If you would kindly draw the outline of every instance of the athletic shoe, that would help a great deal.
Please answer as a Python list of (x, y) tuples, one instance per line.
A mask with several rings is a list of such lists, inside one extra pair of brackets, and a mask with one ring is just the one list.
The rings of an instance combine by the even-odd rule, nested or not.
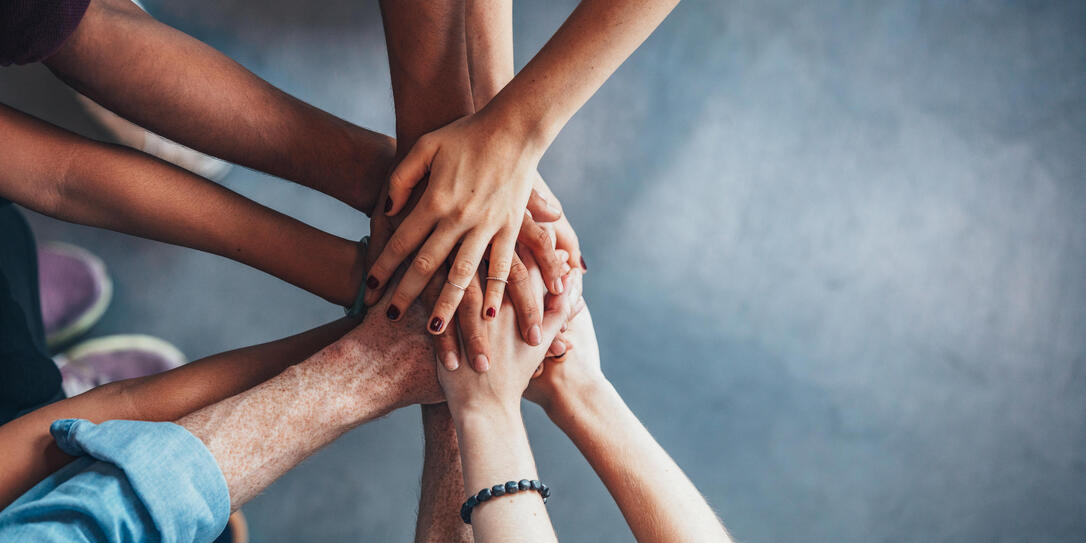
[(54, 358), (62, 377), (62, 387), (66, 395), (71, 397), (101, 385), (120, 380), (141, 377), (162, 372), (181, 366), (186, 362), (186, 358), (175, 346), (161, 339), (145, 335), (114, 335), (84, 341)]
[(47, 345), (53, 349), (82, 335), (101, 319), (112, 298), (112, 283), (101, 260), (89, 252), (76, 246), (60, 243), (40, 244), (37, 250), (40, 302)]

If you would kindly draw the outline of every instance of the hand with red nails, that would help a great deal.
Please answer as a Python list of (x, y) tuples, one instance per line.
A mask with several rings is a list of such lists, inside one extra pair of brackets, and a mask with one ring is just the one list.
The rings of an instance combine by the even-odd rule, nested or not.
[[(558, 218), (560, 211), (532, 190), (538, 176), (536, 168), (540, 156), (514, 137), (507, 127), (480, 113), (467, 116), (422, 137), (390, 175), (386, 215), (396, 215), (406, 206), (415, 186), (429, 174), (427, 185), (416, 206), (396, 229), (370, 271), (372, 294), (367, 293), (367, 300), (376, 299), (400, 264), (415, 254), (392, 299), (396, 307), (405, 307), (413, 301), (443, 264), (452, 257), (447, 278), (429, 320), (431, 333), (442, 333), (456, 312), (489, 246), (490, 256), (486, 271), (485, 303), (480, 315), (500, 313), (500, 300), (513, 271), (516, 242), (520, 238), (533, 240), (542, 262), (549, 259), (541, 247), (545, 231), (524, 221), (527, 215), (536, 221)], [(559, 294), (563, 287), (555, 272), (558, 268), (553, 263), (549, 266), (547, 288), (553, 294)]]
[(500, 313), (496, 319), (486, 322), (495, 361), (488, 372), (480, 373), (462, 365), (450, 367), (442, 362), (437, 370), (438, 378), (451, 410), (455, 413), (469, 405), (492, 406), (510, 406), (517, 405), (534, 372), (542, 361), (552, 340), (570, 319), (581, 291), (581, 274), (577, 270), (563, 278), (563, 293), (558, 295), (546, 294), (541, 277), (533, 273), (533, 288), (544, 297), (545, 310), (541, 330), (543, 340), (539, 346), (531, 346), (519, 340), (515, 333), (515, 317), (509, 312)]

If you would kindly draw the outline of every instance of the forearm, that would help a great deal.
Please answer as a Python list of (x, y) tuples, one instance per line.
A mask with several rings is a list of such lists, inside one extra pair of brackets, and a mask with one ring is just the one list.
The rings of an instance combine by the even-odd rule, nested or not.
[(638, 542), (711, 541), (731, 541), (721, 522), (692, 483), (629, 409), (611, 384), (601, 378), (597, 381), (576, 385), (559, 401), (548, 407), (548, 415), (571, 439), (595, 470), (616, 501)]
[(0, 105), (0, 143), (6, 151), (0, 159), (0, 196), (55, 218), (103, 228), (214, 253), (260, 269), (336, 303), (344, 305), (352, 303), (362, 277), (361, 250), (356, 243), (326, 233), (256, 203), (182, 169), (126, 148), (93, 142)]
[[(539, 479), (521, 415), (519, 402), (508, 405), (489, 405), (485, 407), (466, 409), (454, 413), (463, 466), (465, 495), (473, 495), (483, 489), (512, 480)], [(519, 541), (557, 541), (541, 496), (538, 492), (524, 491), (491, 499), (476, 506), (471, 517), (476, 542), (505, 541), (513, 532), (524, 537)]]
[(424, 461), (420, 487), (420, 499), (415, 538), (415, 543), (434, 542), (460, 542), (467, 543), (473, 541), (471, 526), (463, 523), (458, 514), (459, 508), (465, 498), (459, 448), (451, 414), (446, 403), (421, 406), (425, 443)]
[(300, 334), (268, 343), (214, 355), (157, 375), (111, 383), (36, 410), (0, 427), (0, 442), (4, 443), (4, 454), (0, 459), (0, 509), (45, 477), (74, 459), (60, 451), (49, 433), (49, 426), (55, 420), (70, 418), (86, 419), (96, 423), (119, 419), (155, 421), (172, 421), (191, 412), (236, 394), (270, 378), (292, 364), (299, 362), (345, 334), (354, 324), (352, 320), (342, 319)]
[(387, 354), (371, 349), (364, 342), (342, 341), (332, 345), (259, 386), (188, 415), (176, 422), (203, 441), (217, 462), (227, 482), (233, 509), (237, 509), (294, 466), (353, 427), (388, 413), (402, 405), (405, 390), (378, 361)]
[(399, 157), (404, 156), (419, 137), (474, 111), (466, 50), (464, 23), (466, 0), (382, 0), (380, 4), (389, 58), (391, 80), (396, 116), (397, 153)]
[(93, 0), (75, 33), (58, 52), (46, 61), (46, 65), (69, 85), (122, 116), (157, 133), (205, 153), (310, 186), (369, 213), (382, 186), (396, 148), (392, 139), (349, 123), (287, 95), (212, 48), (187, 35), (157, 21), (126, 0)]
[(522, 137), (541, 155), (569, 119), (599, 88), (668, 15), (679, 0), (583, 0), (536, 56), (498, 94), (484, 110), (489, 115), (495, 115), (515, 133)]
[(471, 89), (475, 110), (481, 109), (515, 76), (513, 45), (512, 0), (467, 0), (467, 11), (465, 19), (467, 55)]

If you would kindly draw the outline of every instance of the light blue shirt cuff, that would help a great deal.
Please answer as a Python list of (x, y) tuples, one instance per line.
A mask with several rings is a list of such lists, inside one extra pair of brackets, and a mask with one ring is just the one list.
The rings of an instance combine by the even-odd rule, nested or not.
[(225, 528), (230, 512), (230, 501), (225, 479), (213, 457), (201, 441), (182, 427), (172, 423), (132, 421), (110, 421), (96, 425), (80, 418), (54, 421), (50, 429), (59, 447), (66, 453), (80, 457), (38, 484), (0, 513), (0, 541), (46, 540), (53, 541), (213, 541)]

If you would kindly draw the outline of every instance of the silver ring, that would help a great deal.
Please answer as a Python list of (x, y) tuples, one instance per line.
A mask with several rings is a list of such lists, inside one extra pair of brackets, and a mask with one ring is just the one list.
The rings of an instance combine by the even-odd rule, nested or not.
[(489, 282), (490, 280), (497, 281), (498, 281), (505, 284), (508, 284), (508, 280), (497, 277), (491, 277), (489, 276), (486, 278)]
[(447, 280), (446, 283), (457, 288), (462, 291), (466, 291), (467, 286), (461, 286), (452, 282), (451, 280)]

